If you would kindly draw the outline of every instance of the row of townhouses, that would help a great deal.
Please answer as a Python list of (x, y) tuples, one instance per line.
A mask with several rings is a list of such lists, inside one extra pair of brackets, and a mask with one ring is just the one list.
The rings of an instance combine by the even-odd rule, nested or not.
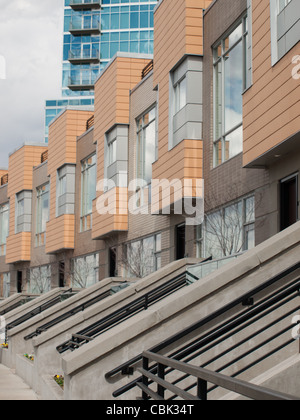
[(118, 52), (97, 78), (94, 86), (95, 106), (66, 107), (49, 126), (49, 144), (25, 143), (10, 154), (8, 169), (1, 170), (0, 209), (0, 295), (5, 298), (17, 292), (40, 294), (57, 287), (86, 288), (108, 277), (144, 277), (174, 261), (186, 258), (221, 258), (251, 249), (296, 222), (299, 217), (300, 123), (300, 54), (299, 45), (300, 21), (298, 0), (160, 0), (154, 10), (154, 55)]

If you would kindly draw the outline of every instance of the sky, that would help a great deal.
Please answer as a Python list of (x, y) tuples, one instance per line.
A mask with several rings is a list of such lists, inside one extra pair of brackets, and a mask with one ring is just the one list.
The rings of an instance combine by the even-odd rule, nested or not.
[(44, 142), (44, 108), (46, 99), (56, 99), (61, 97), (62, 38), (63, 34), (63, 0), (0, 0), (0, 168), (8, 168), (8, 155), (25, 142)]

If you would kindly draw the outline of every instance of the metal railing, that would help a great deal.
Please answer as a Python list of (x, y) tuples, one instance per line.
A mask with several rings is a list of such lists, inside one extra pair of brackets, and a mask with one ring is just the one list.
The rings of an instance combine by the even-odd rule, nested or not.
[(53, 306), (62, 301), (66, 295), (71, 293), (73, 289), (69, 289), (69, 290), (64, 291), (59, 295), (53, 298), (39, 306), (29, 311), (25, 314), (12, 322), (6, 325), (5, 332), (5, 341), (7, 344), (8, 336), (8, 331), (20, 325), (35, 316), (43, 312)]
[(91, 49), (89, 51), (75, 50), (71, 50), (69, 51), (68, 60), (71, 61), (73, 60), (78, 61), (95, 61), (99, 62), (100, 60), (100, 52), (99, 50)]
[(94, 8), (101, 8), (102, 2), (101, 0), (70, 0), (70, 7), (75, 8), (91, 9)]
[(154, 68), (154, 62), (152, 59), (145, 67), (142, 71), (141, 79), (143, 80)]
[[(137, 384), (143, 393), (142, 398), (147, 401), (150, 398), (157, 400), (165, 400), (166, 391), (185, 400), (199, 400), (206, 401), (208, 398), (208, 383), (222, 388), (253, 400), (286, 401), (300, 400), (300, 399), (295, 397), (265, 388), (240, 380), (236, 379), (217, 373), (169, 358), (150, 352), (143, 352), (143, 368), (138, 370), (143, 374), (142, 381)], [(182, 373), (187, 377), (192, 377), (196, 380), (197, 386), (197, 391), (196, 396), (190, 393), (181, 389), (175, 385), (165, 380), (165, 373), (168, 368), (178, 372)], [(152, 374), (149, 368), (150, 362), (154, 362), (158, 365), (157, 374)], [(149, 387), (150, 381), (157, 384), (157, 393)]]
[[(205, 368), (219, 361), (228, 354), (232, 354), (243, 345), (248, 345), (251, 341), (253, 344), (258, 337), (262, 340), (238, 355), (230, 358), (230, 362), (223, 364), (217, 369), (217, 374), (229, 368), (233, 369), (235, 365), (251, 355), (252, 361), (244, 363), (243, 369), (238, 369), (230, 375), (236, 377), (295, 342), (290, 333), (291, 329), (291, 319), (293, 314), (298, 314), (300, 309), (299, 301), (300, 291), (300, 276), (291, 281), (288, 280), (291, 275), (299, 275), (300, 263), (297, 264), (274, 277), (248, 293), (241, 296), (227, 305), (150, 349), (150, 353), (161, 353), (171, 347), (177, 347), (176, 351), (169, 353), (168, 357), (188, 363), (201, 357), (205, 361), (200, 367)], [(128, 374), (129, 368), (133, 374), (133, 366), (142, 360), (143, 355), (141, 354), (126, 363), (109, 372), (105, 376), (107, 380), (121, 371)], [(143, 379), (137, 378), (114, 392), (113, 396), (118, 397), (134, 388)], [(265, 319), (270, 315), (272, 320), (251, 330), (256, 323)], [(229, 342), (227, 349), (220, 351), (216, 351), (217, 346)], [(243, 340), (237, 335), (247, 329), (251, 329)], [(217, 327), (210, 327), (206, 333), (198, 334), (204, 328), (209, 326), (215, 322)], [(261, 350), (268, 347), (260, 357), (254, 357), (256, 351)], [(151, 372), (155, 374), (158, 366), (153, 366)], [(185, 379), (184, 377), (176, 379), (176, 384)], [(288, 282), (284, 287), (281, 283), (285, 278)], [(279, 326), (273, 334), (271, 329), (275, 326)], [(297, 301), (296, 306), (291, 307), (291, 302)], [(270, 346), (275, 340), (275, 345), (271, 350)], [(284, 337), (278, 346), (277, 340)], [(188, 390), (192, 389), (197, 384), (192, 384)], [(213, 357), (209, 357), (215, 351), (217, 355)], [(276, 291), (269, 290), (277, 286)], [(187, 344), (181, 344), (186, 338)], [(194, 335), (194, 341), (189, 340)], [(267, 330), (269, 337), (265, 336)], [(265, 293), (264, 298), (260, 296)], [(232, 315), (233, 310), (236, 314)], [(280, 309), (281, 313), (277, 314)]]
[(24, 340), (27, 341), (45, 332), (54, 326), (55, 326), (77, 314), (84, 311), (84, 310), (98, 302), (102, 301), (102, 300), (111, 295), (111, 291), (107, 289), (107, 291), (97, 296), (78, 306), (56, 318), (45, 324), (39, 327), (32, 333), (24, 337)]
[(142, 311), (146, 310), (151, 306), (178, 290), (186, 286), (187, 286), (186, 273), (180, 275), (133, 301), (107, 316), (106, 316), (99, 321), (84, 329), (76, 334), (72, 335), (72, 338), (64, 343), (57, 347), (57, 351), (61, 354), (69, 350), (73, 351), (85, 344), (93, 340), (101, 334)]
[(33, 300), (34, 298), (35, 297), (27, 296), (29, 297), (25, 297), (17, 302), (8, 307), (4, 310), (0, 311), (0, 316), (2, 316), (25, 304)]

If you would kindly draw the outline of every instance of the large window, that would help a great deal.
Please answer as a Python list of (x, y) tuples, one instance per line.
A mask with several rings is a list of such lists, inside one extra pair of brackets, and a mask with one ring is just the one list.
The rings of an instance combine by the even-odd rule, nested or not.
[(36, 238), (35, 243), (36, 247), (45, 245), (45, 240), (46, 224), (49, 219), (49, 183), (37, 188), (37, 202), (36, 225)]
[(154, 107), (137, 120), (137, 178), (145, 181), (148, 186), (151, 183), (152, 177), (152, 165), (156, 160), (156, 107)]
[(215, 259), (232, 255), (251, 249), (255, 246), (255, 200), (254, 196), (251, 196), (233, 203), (227, 206), (207, 215), (205, 219), (204, 232), (204, 256), (207, 257), (211, 256)]
[(183, 77), (183, 78), (174, 85), (174, 115), (177, 113), (186, 106), (187, 102), (187, 85), (186, 76)]
[(123, 262), (122, 260), (125, 276), (141, 278), (145, 277), (161, 268), (162, 235), (157, 233), (157, 235), (145, 238), (128, 244), (124, 247), (123, 254)]
[(247, 68), (248, 63), (248, 59), (247, 55), (249, 50), (248, 43), (248, 27), (247, 16), (240, 21), (236, 28), (230, 33), (224, 37), (214, 50), (214, 167), (222, 163), (235, 156), (243, 151), (243, 114), (242, 93), (249, 84)]
[(92, 228), (92, 205), (93, 201), (96, 197), (96, 155), (94, 155), (82, 161), (81, 172), (81, 232), (89, 230)]
[(50, 265), (47, 265), (43, 266), (30, 269), (30, 276), (28, 288), (28, 293), (37, 294), (41, 294), (49, 292), (51, 289), (51, 267)]
[(9, 203), (0, 206), (0, 256), (5, 256), (6, 254), (6, 245), (7, 239), (9, 232)]
[(95, 284), (99, 281), (99, 254), (93, 254), (73, 259), (71, 263), (71, 271), (72, 287), (79, 288), (87, 288)]
[(2, 294), (3, 298), (8, 298), (10, 295), (10, 273), (2, 273), (4, 274), (0, 274), (0, 281), (2, 285)]

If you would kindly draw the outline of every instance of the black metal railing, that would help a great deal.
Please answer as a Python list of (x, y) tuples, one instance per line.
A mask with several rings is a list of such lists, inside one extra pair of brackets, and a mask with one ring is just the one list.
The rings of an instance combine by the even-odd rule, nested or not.
[(151, 70), (152, 72), (154, 68), (154, 62), (152, 59), (145, 67), (142, 71), (141, 79), (143, 80), (148, 74), (150, 74)]
[[(138, 370), (142, 373), (142, 381), (137, 384), (141, 388), (143, 401), (151, 398), (157, 400), (166, 400), (166, 391), (179, 397), (184, 400), (197, 400), (206, 401), (208, 398), (208, 383), (213, 385), (235, 393), (253, 400), (282, 401), (300, 400), (300, 399), (286, 394), (265, 388), (205, 369), (185, 363), (150, 352), (143, 352), (143, 368)], [(168, 382), (165, 374), (167, 369), (183, 373), (185, 377), (191, 377), (196, 380), (197, 388), (196, 395), (190, 393), (181, 389), (172, 383)], [(158, 367), (156, 375), (152, 373), (149, 368), (150, 362), (155, 362)], [(149, 387), (150, 383), (157, 383), (157, 392)]]
[(59, 295), (53, 298), (39, 306), (29, 311), (25, 314), (12, 322), (6, 325), (5, 330), (5, 341), (7, 344), (8, 338), (8, 331), (22, 324), (28, 320), (41, 313), (53, 306), (62, 301), (66, 295), (71, 293), (73, 289), (69, 289), (69, 290), (64, 291)]
[(111, 292), (112, 291), (108, 290), (106, 292), (102, 293), (95, 297), (65, 313), (43, 325), (39, 327), (32, 333), (24, 337), (24, 340), (28, 341), (29, 340), (39, 335), (53, 327), (59, 324), (65, 320), (70, 318), (75, 315), (83, 311), (96, 303), (101, 301), (107, 297), (111, 296)]
[(107, 316), (106, 316), (99, 321), (84, 329), (76, 334), (72, 335), (71, 339), (57, 347), (57, 351), (61, 354), (68, 350), (74, 351), (82, 345), (91, 341), (101, 334), (142, 311), (146, 310), (157, 302), (163, 299), (169, 295), (182, 288), (187, 286), (186, 273), (185, 273), (178, 276), (126, 305)]
[(29, 296), (21, 299), (14, 303), (10, 306), (0, 312), (0, 316), (2, 316), (25, 304), (34, 299), (34, 298)]
[[(166, 352), (168, 348), (176, 347), (177, 351), (169, 352), (168, 357), (188, 363), (201, 358), (206, 361), (201, 364), (202, 369), (221, 360), (227, 354), (232, 353), (246, 343), (253, 342), (260, 336), (263, 340), (237, 356), (231, 358), (230, 362), (222, 365), (216, 370), (218, 374), (251, 355), (253, 359), (250, 363), (245, 362), (242, 369), (239, 369), (231, 374), (232, 378), (238, 376), (294, 342), (291, 336), (291, 315), (299, 313), (300, 279), (299, 275), (300, 262), (274, 277), (245, 295), (241, 296), (227, 305), (184, 330), (148, 350), (152, 353)], [(141, 353), (126, 363), (107, 373), (105, 377), (109, 379), (121, 372), (127, 372), (143, 359)], [(132, 389), (143, 379), (137, 378), (114, 392), (112, 396), (117, 397)], [(216, 351), (217, 356), (211, 357), (219, 344), (229, 342), (229, 347), (221, 351)], [(256, 323), (266, 319), (268, 315), (272, 316), (270, 321), (251, 330)], [(240, 339), (238, 335), (241, 331), (245, 331), (247, 328), (251, 328), (245, 339)], [(277, 341), (271, 350), (270, 344), (286, 334), (288, 336), (278, 345)], [(255, 357), (255, 352), (267, 346), (267, 350), (260, 357)], [(198, 332), (209, 326), (213, 323), (217, 324), (217, 326), (202, 334)], [(279, 326), (274, 333), (270, 332), (268, 338), (265, 337), (266, 331), (272, 331), (273, 326)], [(150, 368), (153, 374), (157, 373), (157, 365)], [(289, 281), (290, 275), (296, 276), (295, 280)], [(291, 308), (291, 302), (297, 300), (297, 304)], [(181, 381), (186, 378), (177, 378), (176, 383)], [(190, 336), (197, 337), (191, 342)], [(186, 339), (187, 344), (179, 345)], [(188, 391), (197, 385), (192, 384)], [(285, 278), (287, 284), (281, 285)], [(273, 286), (277, 286), (275, 292)], [(264, 298), (260, 297), (264, 292)], [(285, 323), (283, 328), (281, 323)], [(233, 311), (237, 314), (232, 315)], [(281, 313), (277, 314), (280, 309)]]

